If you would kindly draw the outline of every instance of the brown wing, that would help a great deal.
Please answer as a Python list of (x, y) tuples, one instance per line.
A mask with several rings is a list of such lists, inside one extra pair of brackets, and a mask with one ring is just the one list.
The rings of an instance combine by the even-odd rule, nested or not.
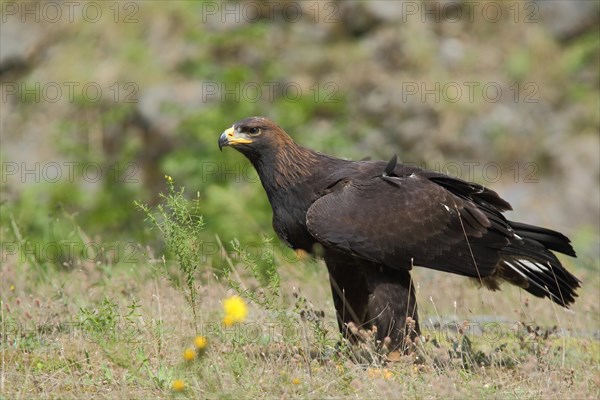
[(503, 217), (493, 210), (483, 209), (469, 199), (458, 196), (419, 174), (400, 176), (389, 176), (385, 174), (369, 178), (341, 180), (309, 208), (307, 215), (307, 229), (322, 244), (393, 268), (408, 269), (416, 265), (473, 277), (484, 277), (493, 273), (500, 259), (499, 250), (508, 244), (512, 233)]

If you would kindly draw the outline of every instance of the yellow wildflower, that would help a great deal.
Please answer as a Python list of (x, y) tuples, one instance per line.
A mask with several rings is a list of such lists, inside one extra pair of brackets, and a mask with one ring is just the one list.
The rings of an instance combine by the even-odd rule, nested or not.
[(238, 296), (233, 296), (224, 300), (223, 307), (224, 305), (225, 316), (222, 322), (228, 327), (238, 322), (243, 322), (246, 318), (248, 310), (246, 305), (244, 301)]
[(384, 368), (382, 371), (382, 375), (385, 380), (389, 380), (393, 378), (393, 372), (388, 369)]
[(183, 357), (185, 361), (189, 362), (193, 361), (196, 357), (196, 353), (194, 349), (190, 348), (186, 348), (183, 353)]
[(378, 370), (373, 368), (367, 368), (367, 374), (368, 378), (373, 379), (373, 378), (377, 378), (378, 372)]
[(223, 322), (226, 327), (228, 327), (232, 326), (235, 322), (232, 316), (230, 315), (225, 315), (223, 319)]
[(186, 385), (184, 381), (180, 379), (177, 379), (172, 382), (172, 389), (177, 392), (180, 392), (186, 389)]
[(295, 385), (299, 385), (301, 382), (299, 378), (293, 378), (291, 382), (291, 383)]
[(393, 378), (393, 376), (394, 376), (392, 371), (386, 368), (381, 369), (377, 368), (368, 368), (367, 371), (367, 376), (372, 379), (380, 378), (385, 380), (389, 380)]
[(207, 341), (206, 337), (202, 336), (196, 336), (194, 340), (194, 344), (195, 346), (198, 351), (204, 351), (207, 345)]

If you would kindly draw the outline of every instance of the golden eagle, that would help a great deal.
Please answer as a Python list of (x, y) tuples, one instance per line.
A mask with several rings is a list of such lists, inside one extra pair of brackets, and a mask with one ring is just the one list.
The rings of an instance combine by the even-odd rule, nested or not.
[[(559, 232), (505, 219), (502, 213), (512, 207), (495, 192), (482, 186), (436, 172), (398, 163), (395, 156), (391, 161), (349, 161), (336, 158), (303, 147), (294, 142), (287, 133), (271, 120), (263, 117), (251, 117), (238, 122), (221, 134), (218, 147), (232, 146), (246, 156), (256, 169), (271, 205), (273, 213), (273, 227), (279, 238), (293, 248), (312, 252), (315, 244), (322, 244), (324, 251), (323, 256), (327, 266), (340, 329), (343, 335), (353, 339), (349, 328), (352, 324), (368, 329), (376, 327), (376, 339), (389, 344), (391, 349), (401, 349), (407, 334), (414, 338), (419, 332), (417, 309), (410, 271), (414, 265), (474, 278), (491, 290), (497, 290), (503, 281), (519, 286), (535, 296), (548, 298), (565, 308), (574, 301), (580, 281), (563, 267), (552, 251), (576, 257), (568, 238)], [(415, 322), (407, 328), (407, 317), (411, 317)]]

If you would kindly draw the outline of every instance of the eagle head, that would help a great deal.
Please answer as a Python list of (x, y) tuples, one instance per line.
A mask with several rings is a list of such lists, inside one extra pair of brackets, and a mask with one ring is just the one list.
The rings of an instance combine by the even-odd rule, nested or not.
[(231, 146), (238, 150), (249, 158), (252, 159), (263, 153), (283, 148), (287, 143), (292, 143), (292, 139), (273, 121), (264, 117), (250, 117), (239, 121), (222, 133), (219, 138), (218, 143), (220, 149), (226, 146)]

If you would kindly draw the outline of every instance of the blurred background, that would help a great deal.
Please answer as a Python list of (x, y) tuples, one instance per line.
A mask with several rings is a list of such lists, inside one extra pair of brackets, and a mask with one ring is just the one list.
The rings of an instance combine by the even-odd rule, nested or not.
[(243, 117), (262, 114), (276, 120), (298, 143), (341, 158), (358, 159), (365, 157), (388, 159), (396, 152), (401, 160), (487, 185), (496, 190), (516, 208), (507, 217), (560, 230), (572, 238), (584, 268), (597, 269), (600, 212), (599, 71), (599, 3), (595, 1), (462, 2), (374, 1), (276, 1), (235, 2), (151, 1), (2, 2), (0, 49), (2, 175), (1, 190), (1, 233), (4, 244), (13, 241), (42, 244), (29, 252), (39, 263), (50, 262), (70, 268), (75, 261), (65, 251), (57, 258), (43, 251), (44, 243), (86, 239), (100, 244), (135, 242), (162, 252), (160, 233), (153, 231), (133, 202), (158, 203), (168, 174), (189, 198), (199, 196), (207, 241), (218, 234), (225, 244), (235, 238), (246, 244), (263, 235), (273, 236), (270, 206), (254, 171), (242, 156), (229, 148), (220, 153), (216, 142), (221, 132)]

